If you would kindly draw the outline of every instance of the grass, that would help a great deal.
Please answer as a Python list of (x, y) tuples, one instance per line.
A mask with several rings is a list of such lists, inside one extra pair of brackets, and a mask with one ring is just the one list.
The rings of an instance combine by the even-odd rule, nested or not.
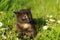
[[(16, 21), (16, 17), (14, 13), (12, 12), (19, 10), (27, 8), (31, 8), (32, 15), (35, 20), (36, 21), (38, 25), (36, 25), (37, 34), (35, 38), (33, 39), (36, 40), (60, 40), (60, 23), (56, 22), (59, 20), (60, 20), (60, 0), (0, 0), (0, 22), (4, 25), (0, 26), (0, 40), (18, 40), (17, 36), (18, 34), (16, 31), (16, 24), (15, 26)], [(45, 29), (44, 31), (43, 26), (48, 26), (48, 29)], [(56, 20), (54, 22), (50, 20), (51, 19)], [(54, 17), (50, 18), (50, 16), (51, 15)], [(30, 40), (29, 38), (25, 38), (25, 39)], [(48, 14), (49, 17), (47, 17)], [(48, 20), (48, 22), (45, 21)], [(6, 28), (8, 29), (3, 29)], [(46, 24), (47, 23), (49, 24)]]

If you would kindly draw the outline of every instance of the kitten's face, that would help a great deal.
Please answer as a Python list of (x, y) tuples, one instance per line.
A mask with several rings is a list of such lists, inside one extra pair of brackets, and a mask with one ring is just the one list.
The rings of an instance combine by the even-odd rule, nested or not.
[(17, 21), (22, 22), (30, 22), (32, 20), (32, 16), (30, 10), (24, 9), (26, 10), (22, 10), (18, 12), (16, 12), (17, 20)]

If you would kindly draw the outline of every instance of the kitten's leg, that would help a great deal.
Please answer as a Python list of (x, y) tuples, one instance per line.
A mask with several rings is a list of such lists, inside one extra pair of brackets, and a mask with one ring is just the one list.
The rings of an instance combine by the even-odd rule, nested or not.
[(24, 37), (23, 33), (19, 34), (18, 35), (18, 39), (23, 40), (24, 38)]

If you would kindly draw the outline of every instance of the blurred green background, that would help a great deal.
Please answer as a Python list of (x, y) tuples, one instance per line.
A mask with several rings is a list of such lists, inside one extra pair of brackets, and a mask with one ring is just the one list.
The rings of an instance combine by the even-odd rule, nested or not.
[[(37, 19), (35, 20), (37, 23), (36, 27), (37, 33), (37, 34), (35, 38), (33, 39), (36, 40), (60, 40), (60, 0), (0, 0), (0, 40), (18, 40), (17, 36), (18, 34), (16, 31), (16, 17), (14, 13), (12, 12), (17, 11), (22, 9), (31, 8), (31, 12), (34, 19)], [(48, 27), (47, 29), (42, 28), (45, 26), (49, 26)], [(30, 40), (29, 37), (26, 37), (25, 40)], [(56, 21), (51, 21), (50, 19), (54, 20)], [(45, 21), (48, 20), (48, 22)]]

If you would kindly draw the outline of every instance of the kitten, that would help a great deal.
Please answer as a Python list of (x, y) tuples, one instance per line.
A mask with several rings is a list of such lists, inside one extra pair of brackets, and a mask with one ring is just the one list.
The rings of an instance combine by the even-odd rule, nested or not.
[(17, 30), (19, 34), (20, 38), (24, 36), (25, 35), (27, 35), (31, 37), (32, 38), (34, 38), (36, 34), (35, 25), (33, 21), (32, 15), (30, 9), (23, 9), (21, 10), (13, 13), (17, 14), (16, 15), (16, 20), (17, 18), (16, 22), (17, 26)]

